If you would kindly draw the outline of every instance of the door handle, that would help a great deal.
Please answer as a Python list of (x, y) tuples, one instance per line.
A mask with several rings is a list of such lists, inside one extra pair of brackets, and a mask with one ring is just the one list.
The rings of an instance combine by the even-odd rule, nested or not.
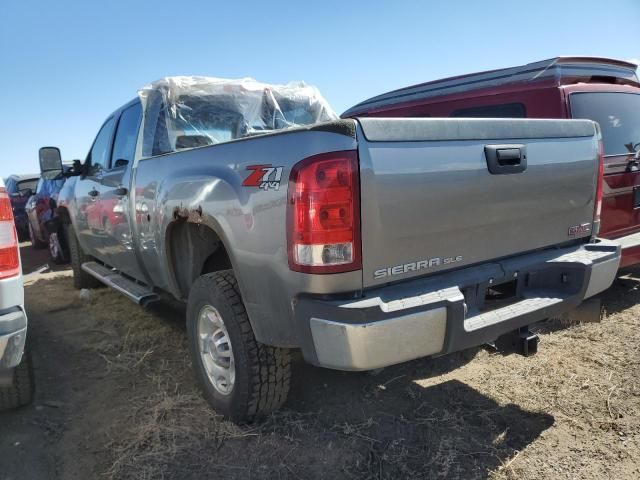
[(89, 196), (94, 198), (98, 196), (99, 195), (99, 191), (94, 188), (95, 189), (90, 190), (88, 193)]
[(493, 175), (504, 174), (512, 174), (524, 172), (527, 166), (526, 146), (521, 144), (515, 144), (511, 145), (486, 145), (484, 148), (488, 171)]
[(128, 191), (126, 187), (120, 186), (114, 190), (114, 194), (119, 197), (123, 197), (123, 196), (127, 195)]

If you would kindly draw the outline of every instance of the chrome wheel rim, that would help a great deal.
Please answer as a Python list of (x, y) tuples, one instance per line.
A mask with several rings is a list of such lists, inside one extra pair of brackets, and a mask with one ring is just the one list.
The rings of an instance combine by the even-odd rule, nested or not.
[(198, 346), (205, 371), (212, 386), (222, 395), (227, 395), (232, 392), (235, 381), (235, 364), (229, 335), (221, 316), (217, 309), (210, 305), (205, 305), (200, 311), (198, 317)]
[(56, 233), (52, 233), (49, 237), (49, 246), (50, 254), (53, 259), (57, 259), (59, 255), (60, 249), (59, 243), (58, 240), (57, 235)]

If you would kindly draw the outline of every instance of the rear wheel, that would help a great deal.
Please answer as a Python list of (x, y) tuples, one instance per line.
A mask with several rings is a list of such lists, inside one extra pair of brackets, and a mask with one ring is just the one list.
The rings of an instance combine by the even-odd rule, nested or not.
[(7, 386), (0, 386), (0, 410), (16, 408), (31, 403), (34, 393), (34, 376), (31, 355), (28, 337), (21, 363), (12, 370), (11, 377), (11, 383)]
[(82, 264), (94, 260), (90, 256), (85, 253), (79, 243), (72, 225), (68, 224), (66, 227), (66, 237), (68, 244), (70, 261), (73, 273), (74, 286), (76, 289), (91, 288), (96, 288), (101, 285), (98, 280), (90, 275), (81, 268)]
[(187, 329), (191, 356), (196, 376), (207, 401), (218, 412), (236, 422), (247, 422), (276, 410), (283, 404), (288, 395), (290, 380), (290, 353), (288, 349), (267, 346), (260, 343), (255, 339), (233, 272), (228, 270), (203, 275), (196, 280), (190, 291), (187, 309)]

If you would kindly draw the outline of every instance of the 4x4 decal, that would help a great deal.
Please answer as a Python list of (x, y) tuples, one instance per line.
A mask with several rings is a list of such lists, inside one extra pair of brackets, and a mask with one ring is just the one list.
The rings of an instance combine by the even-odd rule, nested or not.
[(252, 165), (245, 167), (252, 172), (244, 181), (241, 185), (251, 187), (258, 187), (264, 190), (279, 190), (280, 186), (283, 168), (282, 166), (276, 167), (270, 164), (265, 164), (261, 165)]

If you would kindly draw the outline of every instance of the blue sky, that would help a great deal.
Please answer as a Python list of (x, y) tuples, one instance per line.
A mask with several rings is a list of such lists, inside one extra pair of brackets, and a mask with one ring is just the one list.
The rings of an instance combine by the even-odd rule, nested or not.
[(321, 2), (241, 1), (108, 1), (104, 2), (5, 0), (0, 7), (0, 176), (37, 170), (37, 149), (44, 145), (59, 145), (65, 159), (84, 158), (101, 122), (112, 110), (134, 97), (138, 88), (162, 76), (198, 74), (230, 78), (249, 76), (272, 84), (301, 79), (318, 87), (338, 113), (361, 100), (387, 90), (442, 77), (530, 62), (563, 54), (606, 56), (624, 59), (640, 59), (640, 0), (538, 0), (530, 2), (488, 0), (410, 1), (325, 1)]

